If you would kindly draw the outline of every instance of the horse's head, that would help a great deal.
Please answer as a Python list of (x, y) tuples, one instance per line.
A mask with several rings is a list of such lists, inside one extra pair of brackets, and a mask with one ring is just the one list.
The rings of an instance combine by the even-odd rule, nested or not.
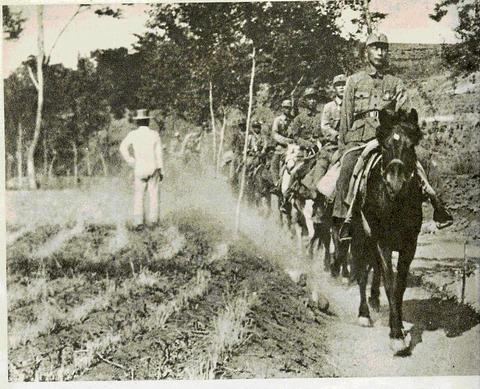
[(406, 183), (410, 181), (415, 174), (416, 166), (416, 160), (415, 147), (420, 140), (422, 135), (418, 123), (418, 114), (413, 108), (409, 113), (402, 111), (394, 112), (383, 110), (379, 112), (379, 119), (380, 125), (377, 131), (376, 136), (381, 146), (382, 152), (382, 175), (389, 197), (394, 198), (399, 194)]

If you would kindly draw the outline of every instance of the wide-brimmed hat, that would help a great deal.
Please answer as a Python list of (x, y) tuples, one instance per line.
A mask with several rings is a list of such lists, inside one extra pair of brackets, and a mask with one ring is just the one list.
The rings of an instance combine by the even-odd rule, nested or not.
[(345, 84), (346, 82), (346, 76), (343, 74), (339, 74), (341, 75), (336, 75), (333, 80), (333, 85), (340, 84)]
[(149, 114), (149, 110), (147, 109), (138, 109), (136, 114), (137, 115), (133, 117), (133, 121), (134, 120), (151, 119), (151, 116)]
[(373, 33), (368, 36), (366, 41), (365, 44), (367, 46), (377, 43), (385, 44), (388, 45), (388, 40), (386, 35), (385, 34), (376, 32), (377, 33)]

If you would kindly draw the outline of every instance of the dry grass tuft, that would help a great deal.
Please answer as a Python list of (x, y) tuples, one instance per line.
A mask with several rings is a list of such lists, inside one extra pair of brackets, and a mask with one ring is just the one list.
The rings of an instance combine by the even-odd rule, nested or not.
[(153, 315), (149, 318), (148, 327), (151, 328), (164, 327), (167, 321), (171, 315), (179, 311), (186, 306), (188, 302), (204, 294), (208, 289), (211, 276), (210, 272), (203, 270), (198, 270), (195, 277), (182, 287), (175, 298), (164, 304), (161, 304), (156, 307)]
[(154, 256), (156, 260), (168, 260), (174, 258), (178, 254), (184, 249), (186, 245), (186, 241), (185, 237), (176, 227), (172, 226), (167, 229), (164, 234), (164, 238), (166, 239), (166, 243), (162, 246)]
[(256, 294), (248, 295), (245, 293), (226, 306), (222, 313), (216, 317), (214, 324), (214, 329), (209, 338), (209, 344), (205, 352), (195, 359), (185, 369), (185, 375), (187, 379), (214, 379), (219, 362), (227, 355), (232, 352), (234, 348), (242, 344), (248, 340), (248, 332), (249, 324), (247, 319), (247, 315), (252, 306), (259, 302), (258, 298)]
[(63, 244), (65, 242), (84, 231), (84, 226), (83, 222), (77, 222), (73, 228), (69, 229), (63, 229), (51, 239), (41, 246), (33, 255), (36, 258), (46, 258), (54, 252), (58, 250)]

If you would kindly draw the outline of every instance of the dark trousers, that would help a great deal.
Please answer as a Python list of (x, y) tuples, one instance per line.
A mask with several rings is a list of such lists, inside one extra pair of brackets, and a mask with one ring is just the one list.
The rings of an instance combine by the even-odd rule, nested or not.
[(275, 184), (279, 181), (280, 177), (280, 167), (282, 156), (282, 154), (275, 152), (273, 155), (271, 160), (270, 171), (274, 184)]
[(341, 168), (340, 172), (339, 177), (336, 184), (336, 190), (333, 213), (333, 217), (341, 218), (345, 218), (347, 214), (349, 206), (345, 200), (348, 194), (350, 180), (352, 176), (354, 168), (358, 158), (364, 149), (360, 149), (347, 152), (343, 157), (341, 164)]

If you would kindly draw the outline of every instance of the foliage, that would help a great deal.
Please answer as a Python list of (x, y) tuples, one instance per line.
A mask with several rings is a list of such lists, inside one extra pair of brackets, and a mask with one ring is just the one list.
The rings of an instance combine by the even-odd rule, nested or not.
[(141, 57), (139, 53), (129, 54), (126, 48), (122, 47), (115, 49), (97, 50), (93, 52), (91, 56), (96, 62), (96, 75), (99, 79), (103, 88), (103, 92), (107, 100), (113, 114), (116, 119), (122, 118), (125, 113), (125, 109), (134, 110), (138, 105), (136, 95), (139, 87), (141, 75), (143, 73)]
[[(161, 4), (153, 6), (148, 26), (151, 30), (139, 41), (139, 50), (151, 53), (146, 58), (147, 68), (161, 68), (144, 76), (142, 88), (156, 91), (157, 101), (166, 100), (182, 101), (185, 96), (198, 96), (197, 107), (187, 106), (187, 111), (192, 109), (205, 114), (206, 101), (209, 81), (213, 84), (213, 98), (218, 111), (228, 107), (246, 108), (250, 65), (250, 53), (253, 46), (257, 48), (257, 82), (271, 85), (273, 101), (277, 102), (292, 91), (302, 76), (304, 86), (313, 83), (319, 86), (325, 85), (334, 75), (350, 67), (352, 62), (348, 55), (349, 45), (338, 33), (333, 19), (321, 4), (312, 2), (286, 2), (264, 3), (208, 3), (186, 4)], [(176, 88), (154, 88), (156, 80), (152, 77), (160, 74), (163, 84), (163, 78), (176, 80)]]
[(10, 40), (18, 39), (23, 30), (23, 25), (26, 20), (27, 19), (23, 18), (21, 12), (12, 12), (9, 6), (4, 5), (2, 8), (3, 31), (3, 35), (5, 39)]
[(445, 45), (443, 48), (443, 57), (446, 63), (453, 69), (455, 74), (463, 74), (478, 71), (480, 68), (480, 0), (442, 0), (435, 5), (434, 13), (429, 16), (438, 23), (448, 12), (448, 7), (455, 6), (458, 12), (459, 25), (454, 29), (460, 42), (454, 45)]
[[(43, 113), (44, 134), (47, 138), (48, 155), (55, 153), (60, 164), (64, 162), (70, 165), (72, 140), (79, 147), (88, 143), (89, 139), (99, 131), (107, 127), (110, 121), (110, 111), (107, 99), (105, 95), (107, 88), (103, 86), (104, 82), (96, 71), (92, 60), (80, 57), (77, 70), (69, 69), (60, 64), (52, 65), (43, 64), (45, 82), (45, 99)], [(24, 134), (30, 138), (34, 128), (36, 103), (36, 90), (29, 79), (27, 67), (36, 68), (36, 57), (30, 57), (16, 72), (12, 74), (4, 81), (5, 93), (5, 112), (6, 152), (12, 155), (16, 149), (17, 132), (18, 124), (22, 125)], [(40, 158), (41, 145), (36, 154), (36, 159)]]

